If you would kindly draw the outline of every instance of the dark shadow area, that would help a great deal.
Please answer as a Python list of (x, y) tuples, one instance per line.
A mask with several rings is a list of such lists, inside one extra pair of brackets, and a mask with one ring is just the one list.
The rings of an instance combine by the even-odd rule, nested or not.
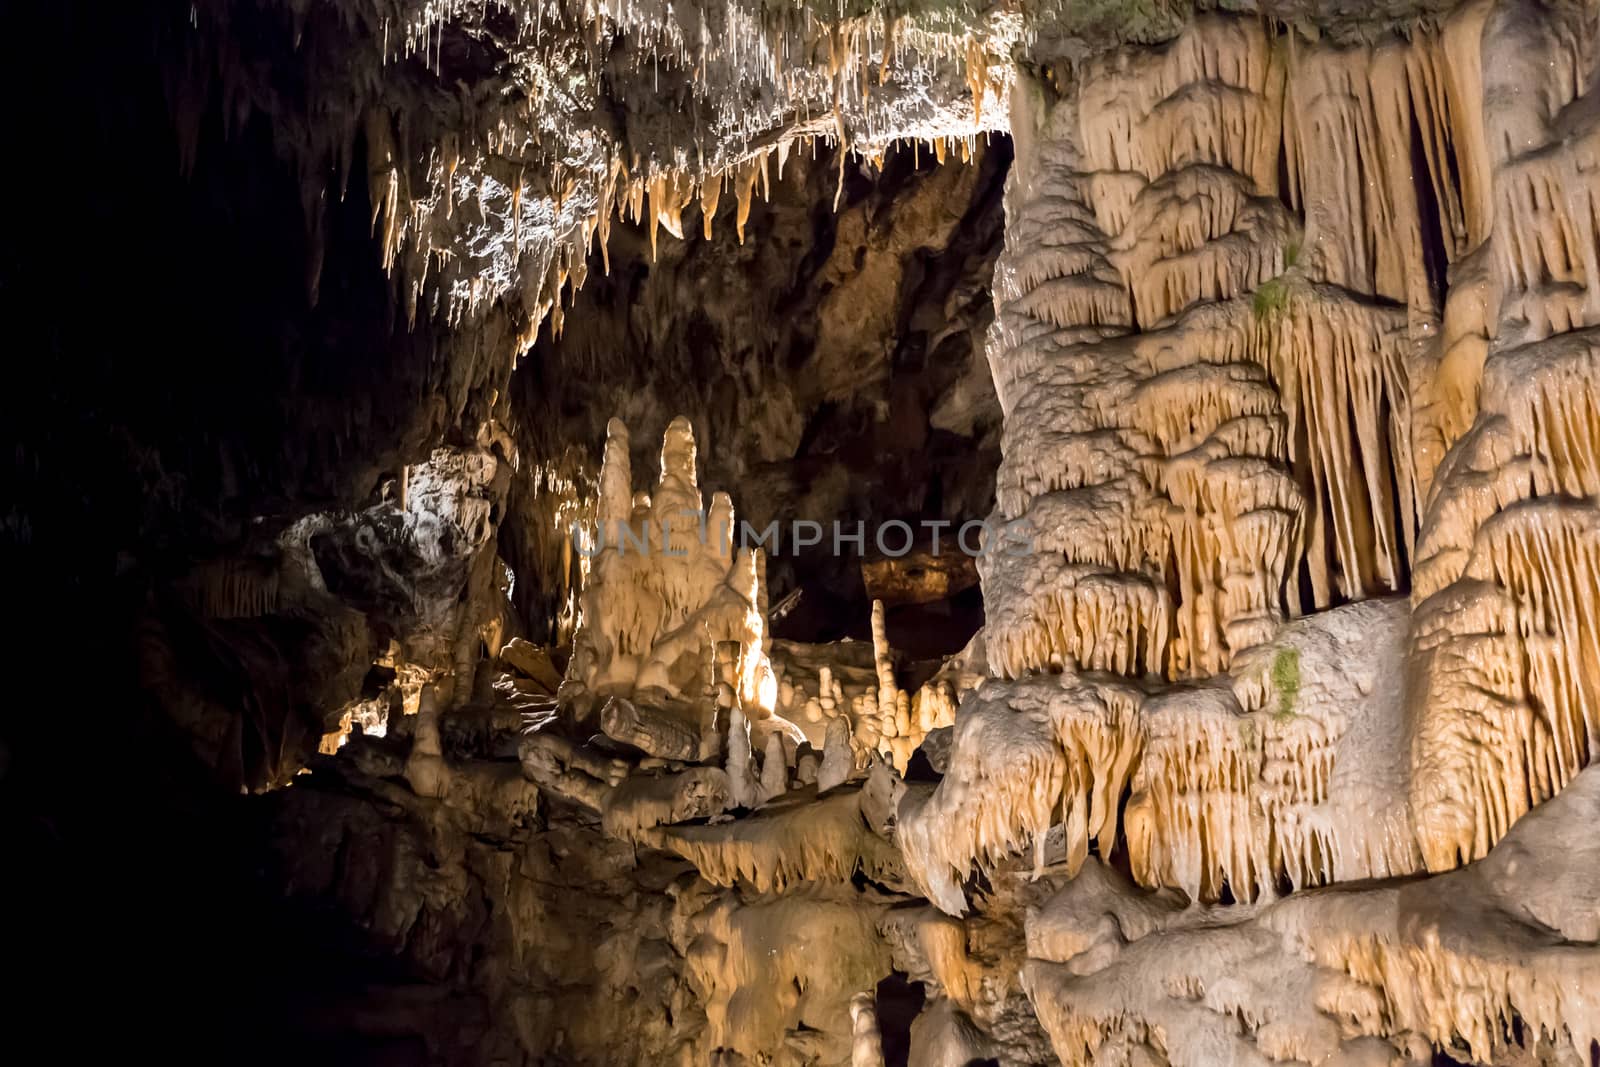
[(923, 983), (910, 981), (903, 972), (895, 971), (878, 983), (876, 990), (876, 1007), (883, 1048), (885, 1067), (908, 1067), (910, 1047), (910, 1028), (913, 1021), (921, 1011), (927, 998)]
[[(412, 452), (447, 431), (444, 408), (424, 398), (437, 393), (436, 334), (427, 323), (408, 331), (380, 269), (363, 180), (324, 212), (320, 245), (312, 247), (296, 174), (281, 161), (262, 118), (235, 121), (227, 137), (218, 100), (205, 103), (193, 174), (181, 175), (164, 66), (188, 29), (188, 4), (88, 5), (65, 3), (19, 9), (12, 27), (30, 51), (54, 42), (63, 52), (41, 65), (12, 64), (5, 75), (31, 162), (6, 176), (14, 212), (0, 265), (0, 294), (11, 333), (2, 425), (10, 464), (0, 529), (0, 576), (26, 616), (17, 656), (33, 679), (30, 698), (10, 701), (0, 725), (0, 831), (6, 844), (6, 956), (18, 980), (8, 1000), (6, 1045), (13, 1060), (46, 1046), (77, 1060), (155, 1050), (174, 1063), (414, 1062), (403, 1037), (373, 1045), (346, 1035), (337, 1051), (304, 1029), (305, 1007), (412, 981), (381, 958), (347, 951), (355, 930), (328, 931), (289, 911), (264, 879), (254, 802), (219, 784), (139, 681), (152, 618), (182, 615), (174, 580), (201, 562), (271, 538), (286, 520), (312, 509), (358, 505)], [(303, 620), (273, 616), (177, 635), (185, 671), (238, 714), (232, 743), (247, 764), (298, 742), (295, 705), (272, 688), (293, 683)], [(243, 21), (240, 35), (277, 32)]]

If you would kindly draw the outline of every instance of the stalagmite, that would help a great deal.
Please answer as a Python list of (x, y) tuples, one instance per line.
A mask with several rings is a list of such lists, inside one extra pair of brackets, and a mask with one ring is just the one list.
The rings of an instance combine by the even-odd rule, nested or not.
[(965, 1067), (969, 1064), (994, 1059), (994, 1047), (977, 1027), (947, 1000), (940, 1000), (927, 1007), (912, 1023), (910, 1038), (910, 1061), (928, 1067)]
[(879, 1032), (874, 998), (872, 993), (857, 993), (850, 1000), (850, 1011), (853, 1035), (850, 1067), (883, 1067), (884, 1061), (881, 1036)]
[(742, 712), (735, 706), (729, 719), (727, 750), (727, 773), (730, 783), (732, 801), (737, 807), (756, 807), (761, 801), (761, 786), (752, 759), (751, 741), (748, 724)]
[(876, 673), (878, 682), (877, 705), (881, 713), (891, 716), (899, 701), (899, 691), (895, 680), (893, 660), (888, 643), (883, 603), (875, 600), (872, 607), (871, 628)]
[(788, 769), (785, 758), (783, 739), (780, 734), (774, 733), (767, 737), (764, 751), (759, 784), (761, 804), (781, 796), (787, 789), (788, 781)]
[(737, 647), (737, 696), (746, 715), (764, 718), (775, 710), (777, 685), (767, 656), (766, 622), (756, 608), (761, 599), (760, 562), (749, 550), (732, 551), (734, 512), (727, 494), (716, 493), (707, 511), (697, 481), (696, 445), (692, 425), (680, 417), (669, 425), (662, 445), (660, 475), (653, 494), (636, 494), (632, 491), (627, 431), (617, 419), (609, 424), (594, 530), (589, 533), (589, 579), (582, 594), (584, 625), (574, 637), (574, 649), (560, 694), (563, 704), (578, 710), (614, 698), (631, 702), (652, 739), (666, 731), (685, 734), (658, 755), (689, 760), (697, 749), (686, 738), (700, 729), (684, 708), (706, 690), (710, 652), (725, 642)]
[(434, 685), (423, 687), (413, 730), (413, 741), (405, 766), (405, 775), (413, 790), (419, 796), (434, 798), (442, 796), (446, 788), (449, 772), (442, 755), (439, 727), (439, 697)]
[(854, 773), (856, 764), (854, 752), (850, 742), (850, 728), (847, 720), (841, 716), (829, 720), (821, 765), (818, 772), (817, 789), (820, 794), (845, 783)]

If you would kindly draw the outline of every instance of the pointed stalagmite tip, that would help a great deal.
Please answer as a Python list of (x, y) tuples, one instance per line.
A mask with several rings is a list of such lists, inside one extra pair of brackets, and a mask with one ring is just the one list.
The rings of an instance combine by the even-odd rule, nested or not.
[(679, 479), (689, 486), (697, 486), (697, 448), (692, 424), (687, 417), (680, 415), (673, 419), (667, 428), (663, 437), (661, 456), (661, 477), (663, 482), (673, 478)]

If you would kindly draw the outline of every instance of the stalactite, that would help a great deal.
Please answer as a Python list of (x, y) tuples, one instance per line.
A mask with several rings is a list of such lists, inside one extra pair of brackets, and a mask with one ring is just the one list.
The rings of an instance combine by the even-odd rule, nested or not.
[(1307, 217), (1306, 250), (1308, 265), (1317, 276), (1353, 292), (1384, 297), (1427, 313), (1431, 306), (1421, 248), (1422, 241), (1412, 165), (1412, 97), (1405, 60), (1410, 48), (1397, 42), (1377, 47), (1295, 49), (1287, 111), (1289, 116), (1286, 148), (1294, 170), (1295, 187)]
[(206, 562), (194, 568), (180, 583), (179, 587), (187, 600), (204, 619), (224, 619), (255, 618), (276, 613), (280, 605), (279, 589), (280, 577), (276, 569), (269, 566), (244, 562), (230, 558)]
[(1098, 837), (1104, 849), (1116, 838), (1117, 804), (1138, 753), (1137, 692), (1124, 684), (1083, 682), (1069, 675), (1047, 675), (1006, 686), (988, 685), (958, 714), (952, 752), (956, 756), (938, 789), (918, 807), (902, 811), (898, 841), (917, 886), (947, 914), (960, 915), (967, 910), (961, 886), (974, 862), (991, 867), (1023, 848), (1031, 848), (1036, 870), (1045, 863), (1046, 832), (1058, 816), (1068, 820), (1069, 869), (1081, 864), (1090, 837)]
[[(1392, 599), (1352, 605), (1293, 622), (1207, 684), (1150, 692), (1104, 675), (1033, 674), (1014, 682), (989, 681), (965, 702), (957, 715), (947, 775), (928, 800), (902, 813), (900, 840), (912, 876), (942, 910), (961, 915), (965, 904), (959, 888), (973, 864), (990, 871), (1031, 846), (1036, 870), (1045, 863), (1046, 829), (1061, 823), (1068, 874), (1081, 866), (1092, 839), (1102, 858), (1125, 846), (1135, 878), (1143, 885), (1181, 888), (1194, 900), (1271, 896), (1281, 882), (1296, 887), (1411, 873), (1422, 863), (1406, 807), (1401, 678), (1408, 604)], [(1119, 834), (1118, 799), (1129, 790)]]
[(1419, 507), (1410, 436), (1410, 392), (1406, 368), (1407, 345), (1403, 312), (1361, 302), (1332, 286), (1303, 284), (1280, 282), (1274, 294), (1283, 306), (1266, 308), (1261, 318), (1259, 351), (1280, 391), (1290, 431), (1292, 465), (1305, 479), (1310, 508), (1306, 555), (1316, 607), (1330, 604), (1335, 592), (1348, 600), (1405, 589), (1405, 562), (1412, 558)]
[(1600, 247), (1587, 172), (1596, 137), (1589, 83), (1595, 20), (1576, 4), (1545, 8), (1507, 1), (1482, 13), (1482, 120), (1491, 175), (1492, 228), (1474, 275), (1484, 311), (1464, 308), (1448, 353), (1464, 346), (1458, 361), (1481, 368), (1481, 387), (1473, 405), (1448, 411), (1454, 441), (1434, 473), (1431, 502), (1417, 552), (1412, 672), (1419, 690), (1412, 795), (1428, 867), (1442, 869), (1483, 856), (1531, 809), (1560, 792), (1592, 757), (1600, 716), (1591, 706), (1598, 660), (1591, 635), (1595, 582), (1593, 497), (1600, 491), (1600, 412), (1596, 404), (1594, 327)]

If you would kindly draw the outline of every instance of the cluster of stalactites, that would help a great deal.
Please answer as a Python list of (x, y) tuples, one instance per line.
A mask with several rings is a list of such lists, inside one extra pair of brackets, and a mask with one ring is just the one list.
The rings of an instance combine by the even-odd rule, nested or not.
[[(1463, 305), (1449, 324), (1455, 380), (1413, 402), (1436, 306), (1422, 228), (1436, 207), (1448, 258), (1464, 263), (1489, 226), (1480, 111), (1464, 97), (1478, 75), (1451, 69), (1451, 57), (1469, 53), (1476, 8), (1402, 48), (1280, 49), (1250, 20), (1200, 19), (1172, 46), (1103, 56), (1083, 86), (1047, 117), (1032, 117), (1008, 191), (1008, 244), (996, 271), (997, 320), (988, 351), (1006, 421), (996, 498), (1000, 517), (1032, 523), (1031, 550), (983, 557), (988, 663), (1002, 682), (986, 697), (958, 716), (950, 773), (985, 782), (966, 812), (941, 792), (902, 824), (913, 872), (945, 907), (971, 866), (1040, 840), (1077, 754), (1131, 792), (1123, 841), (1138, 879), (1209, 898), (1415, 871), (1428, 847), (1412, 830), (1402, 710), (1397, 662), (1302, 714), (1258, 679), (1263, 655), (1299, 655), (1276, 644), (1286, 617), (1406, 590), (1411, 562), (1428, 552), (1420, 518), (1440, 452), (1471, 420), (1479, 323)], [(1029, 687), (1100, 674), (1209, 678), (1237, 666), (1231, 690), (1209, 686), (1136, 699), (1116, 742), (1078, 742), (1027, 707)], [(1575, 470), (1585, 463), (1569, 443), (1590, 434), (1589, 386), (1543, 377), (1544, 385), (1506, 382), (1508, 393), (1569, 390), (1564, 415), (1540, 423)], [(1584, 707), (1552, 729), (1543, 774), (1556, 779), (1582, 765)], [(1568, 652), (1537, 672), (1557, 698), (1577, 702), (1582, 667)], [(1288, 197), (1307, 211), (1305, 235), (1279, 199), (1279, 145), (1288, 146)], [(1376, 686), (1389, 702), (1358, 731), (1342, 709), (1365, 704)], [(1411, 148), (1420, 136), (1433, 192), (1410, 189)], [(1543, 552), (1583, 571), (1575, 541)], [(1571, 474), (1539, 476), (1565, 491), (1594, 493)], [(1388, 613), (1393, 649), (1403, 648), (1406, 616)], [(1028, 771), (1007, 787), (995, 752)], [(1088, 839), (1063, 817), (1069, 857)], [(1349, 170), (1344, 180), (1314, 172), (1321, 157)], [(1481, 491), (1451, 502), (1461, 510), (1493, 504)]]
[(1289, 459), (1310, 500), (1304, 557), (1313, 596), (1308, 608), (1405, 590), (1407, 561), (1413, 558), (1420, 501), (1413, 472), (1409, 378), (1406, 357), (1410, 350), (1403, 311), (1355, 299), (1338, 287), (1287, 280), (1276, 283), (1267, 307), (1258, 307), (1258, 357), (1275, 381), (1289, 425)]
[(1082, 149), (1092, 170), (1136, 173), (1151, 181), (1194, 164), (1213, 164), (1240, 174), (1262, 193), (1276, 192), (1283, 69), (1281, 58), (1258, 22), (1230, 17), (1204, 16), (1196, 19), (1175, 41), (1159, 49), (1122, 49), (1090, 61), (1081, 85)]
[(1406, 600), (1367, 600), (1294, 621), (1277, 637), (1236, 661), (1226, 690), (1215, 686), (1153, 698), (1146, 706), (1144, 753), (1125, 817), (1131, 866), (1144, 884), (1182, 887), (1192, 899), (1218, 899), (1225, 886), (1238, 899), (1257, 899), (1290, 888), (1409, 874), (1422, 865), (1405, 792), (1407, 757), (1402, 685), (1405, 637), (1410, 619)]
[(921, 87), (951, 73), (968, 90), (974, 127), (980, 125), (984, 110), (1003, 100), (1004, 64), (991, 64), (989, 55), (1004, 55), (1022, 29), (1017, 15), (957, 6), (934, 11), (893, 13), (876, 7), (851, 14), (798, 4), (671, 4), (656, 0), (407, 0), (398, 11), (385, 11), (370, 17), (382, 65), (417, 56), (437, 70), (443, 37), (450, 28), (485, 26), (491, 11), (516, 27), (506, 45), (532, 84), (533, 105), (573, 88), (556, 84), (560, 76), (595, 84), (609, 73), (651, 80), (655, 91), (677, 91), (684, 82), (695, 101), (711, 110), (708, 126), (692, 144), (669, 146), (678, 154), (717, 164), (725, 155), (742, 155), (769, 139), (772, 127), (786, 117), (801, 116), (806, 123), (838, 117), (841, 111), (864, 112), (877, 88), (892, 97), (905, 86)]
[(1066, 822), (1069, 872), (1076, 873), (1094, 837), (1105, 852), (1116, 839), (1118, 803), (1139, 752), (1138, 692), (1122, 683), (1094, 684), (1067, 676), (1039, 675), (1013, 684), (988, 683), (964, 704), (955, 722), (951, 762), (938, 788), (919, 805), (909, 800), (902, 808), (897, 838), (912, 878), (931, 901), (948, 914), (961, 915), (967, 910), (962, 887), (975, 863), (990, 870), (1024, 849), (1032, 850), (1036, 870), (1046, 863), (1046, 832), (1057, 822)]
[[(509, 292), (521, 311), (508, 337), (491, 339), (515, 358), (533, 344), (539, 325), (548, 317), (559, 331), (563, 290), (580, 288), (587, 275), (587, 249), (597, 223), (599, 203), (594, 185), (579, 166), (571, 175), (555, 175), (556, 195), (538, 193), (547, 184), (525, 164), (511, 164), (493, 150), (494, 136), (469, 144), (452, 135), (417, 159), (417, 147), (408, 143), (401, 118), (380, 105), (368, 109), (363, 120), (373, 231), (379, 242), (382, 269), (401, 290), (409, 325), (420, 315), (457, 325)], [(577, 135), (568, 165), (578, 159), (587, 167), (597, 167), (604, 151), (593, 136)]]
[(272, 568), (228, 558), (199, 562), (179, 584), (179, 591), (201, 617), (209, 619), (256, 618), (276, 612), (279, 606), (279, 573)]
[(1143, 885), (1181, 888), (1191, 900), (1256, 899), (1279, 889), (1410, 873), (1421, 865), (1403, 794), (1404, 733), (1398, 684), (1408, 612), (1403, 599), (1355, 604), (1289, 624), (1273, 641), (1241, 657), (1234, 671), (1205, 684), (1150, 691), (1107, 675), (1035, 674), (1012, 682), (990, 681), (964, 702), (956, 721), (945, 778), (924, 802), (909, 801), (901, 814), (899, 837), (911, 876), (941, 909), (958, 915), (966, 908), (961, 890), (974, 866), (991, 872), (1031, 849), (1035, 870), (1056, 862), (1075, 875), (1092, 847), (1104, 858), (1125, 847), (1134, 878)]
[(1563, 3), (1535, 9), (1531, 3), (1503, 3), (1492, 8), (1483, 31), (1484, 134), (1493, 175), (1491, 253), (1494, 270), (1495, 348), (1506, 349), (1600, 323), (1600, 233), (1596, 230), (1593, 169), (1600, 156), (1600, 124), (1593, 119), (1593, 84), (1599, 23), (1591, 4)]
[(1489, 220), (1489, 190), (1479, 92), (1477, 35), (1487, 4), (1470, 4), (1442, 27), (1421, 29), (1409, 40), (1348, 47), (1294, 47), (1284, 111), (1284, 147), (1290, 200), (1306, 214), (1306, 264), (1316, 277), (1359, 294), (1380, 297), (1408, 307), (1419, 322), (1438, 316), (1437, 295), (1425, 261), (1430, 228), (1449, 262), (1461, 257), (1486, 236)]
[(1299, 894), (1258, 907), (1195, 908), (1176, 894), (1136, 890), (1109, 866), (1092, 862), (1074, 880), (1026, 911), (1023, 986), (1062, 1063), (1169, 1061), (1177, 1067), (1267, 1062), (1428, 1064), (1443, 1047), (1456, 1059), (1477, 1063), (1588, 1062), (1600, 1031), (1600, 952), (1596, 952), (1594, 819), (1600, 778), (1590, 771), (1557, 801), (1524, 819), (1485, 861), (1463, 870), (1425, 878), (1351, 885), (1338, 892)]
[(1423, 680), (1415, 803), (1435, 828), (1428, 859), (1435, 868), (1481, 856), (1528, 808), (1549, 798), (1592, 758), (1600, 726), (1594, 695), (1600, 685), (1600, 648), (1595, 637), (1600, 581), (1600, 510), (1592, 503), (1600, 487), (1600, 418), (1596, 338), (1582, 330), (1491, 357), (1486, 370), (1485, 413), (1444, 467), (1417, 573), (1418, 627), (1413, 644)]
[(730, 892), (713, 897), (708, 907), (674, 922), (673, 948), (683, 961), (684, 984), (704, 1006), (704, 1025), (681, 1028), (695, 1036), (671, 1062), (770, 1062), (774, 1050), (791, 1050), (798, 1032), (807, 1030), (808, 1050), (825, 1049), (829, 1054), (822, 1062), (849, 1063), (852, 999), (860, 990), (869, 989), (892, 968), (888, 947), (875, 929), (876, 911), (852, 901), (793, 895), (751, 901)]
[[(1274, 41), (1257, 21), (1202, 17), (1164, 48), (1118, 51), (1092, 61), (1093, 76), (1041, 123), (1012, 185), (1007, 249), (996, 271), (997, 320), (988, 351), (1007, 424), (996, 498), (1005, 519), (1029, 518), (1040, 532), (1067, 521), (1070, 534), (1035, 539), (1036, 558), (986, 561), (994, 665), (1004, 678), (1058, 665), (1200, 677), (1225, 668), (1236, 653), (1268, 639), (1285, 616), (1407, 589), (1423, 506), (1444, 450), (1462, 435), (1476, 408), (1484, 323), (1469, 299), (1454, 303), (1440, 342), (1429, 342), (1438, 311), (1423, 227), (1431, 225), (1470, 289), (1469, 247), (1486, 236), (1491, 211), (1473, 34), (1486, 15), (1480, 4), (1407, 43), (1334, 49)], [(1279, 146), (1288, 154), (1286, 197), (1306, 211), (1305, 235), (1279, 199)], [(1415, 145), (1429, 173), (1426, 187), (1412, 183)]]
[[(1225, 668), (1235, 653), (1270, 637), (1284, 616), (1286, 583), (1298, 568), (1303, 501), (1287, 466), (1291, 447), (1261, 338), (1235, 302), (1287, 268), (1298, 228), (1274, 196), (1283, 71), (1259, 26), (1240, 20), (1203, 18), (1160, 52), (1128, 50), (1098, 59), (1076, 102), (1061, 105), (1016, 183), (1006, 253), (996, 272), (997, 327), (991, 336), (990, 359), (1007, 421), (996, 498), (1006, 519), (1028, 519), (1037, 532), (1032, 553), (983, 561), (991, 663), (1004, 678), (1060, 664), (1123, 673), (1206, 674)], [(1146, 331), (1134, 337), (1115, 336), (1135, 325)]]
[(638, 836), (645, 843), (676, 852), (690, 861), (707, 881), (722, 886), (748, 885), (760, 894), (781, 893), (803, 884), (848, 883), (857, 870), (879, 882), (894, 882), (900, 878), (901, 865), (893, 847), (864, 824), (858, 792), (836, 791), (812, 802), (753, 817), (710, 825), (661, 826)]
[[(225, 126), (241, 126), (253, 110), (270, 111), (280, 152), (299, 171), (310, 246), (306, 287), (316, 298), (328, 204), (342, 195), (364, 139), (375, 232), (405, 315), (449, 323), (481, 317), (492, 331), (480, 344), (509, 355), (508, 366), (532, 345), (543, 322), (561, 332), (564, 297), (582, 286), (589, 253), (620, 212), (681, 233), (681, 212), (698, 194), (710, 217), (725, 186), (738, 196), (740, 233), (759, 171), (764, 185), (771, 158), (824, 141), (839, 146), (841, 183), (848, 154), (877, 160), (897, 141), (928, 142), (931, 155), (971, 154), (975, 138), (1001, 126), (1012, 71), (1004, 56), (1022, 31), (1019, 14), (959, 7), (897, 15), (875, 7), (853, 16), (800, 4), (668, 4), (650, 0), (346, 0), (335, 9), (284, 3), (284, 30), (306, 68), (288, 81), (307, 87), (307, 99), (287, 99), (232, 24), (231, 0), (210, 0), (191, 9), (193, 53), (177, 58), (171, 98), (183, 169), (191, 168), (209, 98), (218, 93)], [(650, 106), (635, 112), (632, 141), (597, 120), (617, 86), (648, 85)], [(494, 58), (493, 73), (462, 81), (448, 68), (446, 42), (477, 42)]]
[[(1078, 1067), (1107, 1062), (1139, 1062), (1159, 1049), (1174, 1049), (1171, 1064), (1193, 1067), (1214, 1063), (1333, 1062), (1423, 1065), (1435, 1062), (1435, 1047), (1463, 1049), (1474, 1063), (1504, 1063), (1525, 1057), (1577, 1063), (1588, 1056), (1598, 1014), (1588, 990), (1597, 978), (1593, 946), (1549, 947), (1540, 938), (1532, 953), (1501, 947), (1501, 926), (1480, 942), (1459, 936), (1443, 944), (1429, 923), (1399, 921), (1396, 913), (1419, 907), (1436, 916), (1440, 907), (1389, 888), (1363, 888), (1343, 895), (1296, 896), (1254, 915), (1202, 910), (1185, 912), (1171, 901), (1112, 884), (1117, 877), (1104, 871), (1029, 915), (1028, 934), (1048, 956), (1032, 956), (1023, 967), (1022, 983), (1061, 1063)], [(1417, 886), (1446, 898), (1467, 888)]]
[[(898, 139), (854, 145), (840, 138), (841, 128), (824, 134), (785, 137), (775, 144), (754, 147), (739, 159), (696, 178), (690, 169), (659, 168), (640, 176), (618, 159), (601, 182), (599, 208), (593, 226), (584, 230), (582, 243), (586, 249), (597, 244), (608, 268), (607, 241), (613, 218), (623, 218), (648, 228), (653, 256), (657, 248), (659, 229), (678, 239), (684, 238), (683, 213), (698, 201), (701, 210), (703, 235), (708, 241), (713, 237), (715, 217), (725, 195), (732, 194), (736, 203), (734, 223), (738, 241), (743, 244), (751, 208), (757, 195), (769, 200), (774, 182), (781, 181), (791, 155), (809, 150), (814, 156), (819, 143), (834, 147), (839, 153), (841, 182), (845, 165), (852, 154), (881, 169), (886, 152), (898, 146)], [(978, 150), (979, 133), (974, 130), (929, 137), (929, 154), (940, 164), (953, 157), (967, 164)], [(922, 137), (906, 138), (911, 152), (920, 155)]]
[[(1138, 189), (1114, 243), (1113, 259), (1128, 287), (1139, 326), (1146, 330), (1162, 325), (1198, 303), (1228, 299), (1247, 293), (1289, 267), (1288, 254), (1299, 241), (1298, 227), (1278, 199), (1257, 194), (1244, 175), (1210, 164), (1195, 164), (1167, 174)], [(1114, 218), (1124, 213), (1118, 204), (1105, 204), (1127, 190), (1126, 182), (1114, 187), (1102, 180), (1095, 188), (1116, 190), (1113, 195), (1097, 197), (1103, 217)]]
[(1600, 243), (1592, 178), (1600, 130), (1593, 116), (1596, 17), (1588, 5), (1501, 3), (1477, 13), (1482, 53), (1478, 88), (1492, 219), (1488, 240), (1469, 256), (1472, 301), (1446, 303), (1445, 384), (1458, 397), (1476, 380), (1481, 385), (1469, 402), (1436, 400), (1434, 451), (1450, 448), (1431, 470), (1428, 509), (1417, 546), (1413, 588), (1418, 618), (1412, 641), (1417, 713), (1412, 804), (1429, 833), (1423, 844), (1428, 866), (1438, 869), (1482, 857), (1516, 820), (1557, 793), (1593, 758), (1600, 729), (1594, 694), (1600, 681), (1600, 646), (1595, 645), (1600, 481), (1600, 347)]

